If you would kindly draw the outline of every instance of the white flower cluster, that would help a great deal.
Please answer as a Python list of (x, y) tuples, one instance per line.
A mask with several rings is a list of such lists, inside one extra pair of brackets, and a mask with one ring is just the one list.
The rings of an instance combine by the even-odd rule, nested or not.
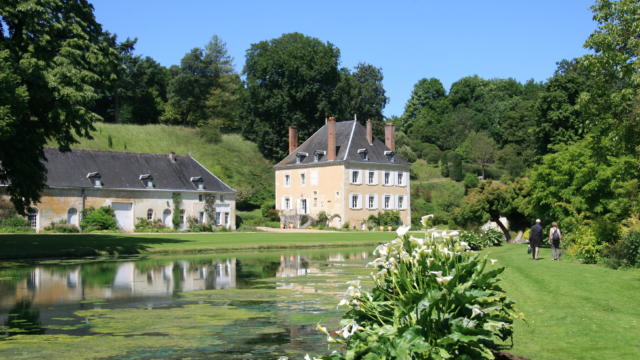
[(429, 215), (422, 216), (420, 222), (423, 228), (427, 228), (428, 227), (430, 220), (435, 216), (432, 214), (427, 214)]
[(345, 305), (350, 305), (357, 306), (361, 305), (358, 299), (361, 295), (361, 285), (359, 280), (348, 281), (347, 283), (349, 286), (345, 293), (345, 297), (338, 302), (338, 307)]
[[(388, 243), (380, 245), (375, 249), (373, 253), (376, 258), (367, 265), (379, 270), (372, 274), (375, 281), (379, 281), (383, 279), (387, 273), (394, 273), (398, 272), (399, 261), (405, 263), (416, 265), (422, 261), (426, 262), (427, 266), (431, 266), (435, 260), (433, 254), (436, 252), (445, 256), (454, 256), (470, 250), (469, 246), (466, 242), (460, 241), (453, 237), (434, 236), (433, 234), (426, 234), (424, 238), (410, 236), (409, 241), (413, 250), (409, 253), (404, 245), (403, 235), (407, 233), (399, 228), (398, 233), (399, 237)], [(447, 284), (452, 278), (448, 276), (440, 277), (436, 279), (439, 284)]]

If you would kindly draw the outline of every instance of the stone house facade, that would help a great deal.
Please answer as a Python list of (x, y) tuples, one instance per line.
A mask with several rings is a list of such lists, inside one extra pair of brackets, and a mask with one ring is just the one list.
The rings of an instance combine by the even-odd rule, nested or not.
[[(235, 229), (235, 191), (190, 156), (120, 152), (85, 150), (75, 149), (69, 152), (61, 152), (54, 148), (45, 148), (47, 175), (46, 187), (41, 195), (41, 201), (30, 208), (28, 218), (31, 226), (38, 231), (53, 222), (65, 221), (66, 223), (79, 226), (83, 210), (90, 207), (109, 206), (113, 208), (119, 229), (128, 232), (133, 231), (138, 218), (162, 222), (165, 226), (173, 228), (174, 196), (178, 197), (181, 221), (180, 231), (186, 228), (189, 217), (194, 217), (201, 223), (212, 223), (217, 226)], [(7, 199), (8, 195), (0, 195)]]
[(410, 211), (410, 197), (409, 164), (395, 154), (394, 133), (393, 124), (387, 123), (385, 127), (385, 143), (372, 136), (372, 124), (370, 120), (363, 126), (355, 120), (338, 122), (333, 118), (329, 118), (325, 125), (299, 146), (296, 127), (289, 128), (289, 155), (274, 167), (275, 171), (276, 208), (281, 215), (282, 227), (298, 227), (302, 225), (300, 220), (303, 214), (316, 219), (322, 210), (328, 215), (330, 227), (342, 227), (347, 222), (351, 228), (365, 229), (370, 215), (375, 215), (386, 210), (399, 212), (403, 225), (409, 225), (411, 220)]

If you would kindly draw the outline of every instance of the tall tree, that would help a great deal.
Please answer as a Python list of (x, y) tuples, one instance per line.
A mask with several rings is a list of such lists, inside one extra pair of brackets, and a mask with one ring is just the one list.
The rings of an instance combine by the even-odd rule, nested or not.
[(193, 126), (208, 127), (210, 136), (221, 128), (223, 122), (229, 122), (234, 121), (227, 118), (229, 114), (226, 109), (221, 109), (217, 104), (218, 99), (211, 99), (211, 96), (223, 96), (232, 103), (227, 104), (231, 107), (237, 106), (238, 98), (235, 93), (239, 85), (239, 78), (234, 71), (232, 57), (228, 55), (226, 45), (219, 37), (214, 35), (205, 48), (194, 48), (182, 58), (180, 67), (171, 67), (171, 79), (168, 86), (168, 100), (165, 111), (161, 119), (165, 123)]
[(551, 146), (573, 142), (581, 139), (588, 133), (589, 127), (585, 117), (581, 112), (578, 103), (581, 94), (587, 91), (590, 82), (588, 74), (579, 63), (582, 59), (575, 59), (570, 61), (566, 60), (560, 61), (553, 77), (548, 80), (536, 102), (535, 109), (537, 134), (535, 145), (539, 154), (543, 155), (551, 152)]
[(503, 224), (500, 218), (505, 216), (510, 222), (512, 227), (519, 228), (526, 226), (526, 217), (524, 211), (525, 207), (524, 202), (527, 193), (527, 189), (523, 181), (516, 181), (506, 185), (496, 183), (489, 181), (481, 182), (477, 188), (471, 190), (464, 200), (462, 206), (454, 212), (455, 221), (459, 224), (464, 226), (471, 225), (480, 225), (490, 220), (496, 223), (502, 231), (507, 241), (511, 239), (507, 224)]
[(446, 92), (440, 80), (433, 78), (424, 78), (415, 83), (411, 96), (406, 105), (402, 118), (402, 128), (405, 132), (409, 131), (420, 114), (425, 108), (431, 114), (441, 115), (447, 107), (446, 100)]
[(119, 123), (126, 123), (145, 124), (158, 123), (164, 109), (167, 99), (167, 94), (168, 70), (162, 66), (153, 59), (149, 57), (144, 57), (128, 54), (123, 58), (124, 69), (116, 84), (117, 88), (116, 92), (115, 111), (115, 121)]
[(473, 161), (477, 162), (481, 168), (481, 175), (484, 180), (485, 177), (485, 167), (494, 160), (496, 154), (497, 148), (495, 141), (483, 132), (471, 132), (461, 147), (460, 151)]
[(586, 93), (582, 94), (579, 100), (580, 109), (584, 114), (591, 125), (592, 131), (599, 136), (600, 142), (606, 150), (598, 153), (599, 156), (609, 156), (613, 154), (632, 154), (637, 152), (637, 148), (640, 144), (640, 72), (640, 3), (636, 0), (599, 0), (591, 7), (594, 13), (594, 20), (598, 22), (598, 27), (583, 45), (595, 53), (583, 56), (581, 64), (588, 73), (592, 85)]
[(93, 15), (93, 7), (85, 0), (4, 0), (0, 5), (0, 183), (8, 183), (8, 191), (17, 210), (23, 213), (33, 203), (38, 201), (46, 179), (43, 147), (49, 141), (56, 141), (61, 150), (68, 150), (70, 145), (77, 141), (76, 136), (89, 137), (93, 122), (102, 118), (90, 110), (100, 95), (97, 89), (107, 86), (115, 77), (115, 70), (118, 65), (115, 37), (103, 31)]
[(271, 160), (278, 160), (286, 155), (287, 145), (287, 126), (297, 125), (300, 138), (306, 138), (323, 125), (326, 117), (333, 114), (332, 108), (333, 92), (339, 80), (338, 64), (340, 52), (332, 43), (324, 43), (317, 39), (298, 33), (290, 33), (274, 39), (253, 44), (247, 52), (245, 67), (247, 99), (246, 108), (247, 112), (243, 130), (245, 137), (256, 142), (262, 153)]
[(344, 68), (340, 70), (340, 79), (335, 91), (336, 96), (334, 108), (337, 116), (343, 119), (351, 119), (355, 114), (360, 121), (370, 119), (379, 123), (383, 121), (383, 110), (389, 99), (385, 94), (385, 90), (382, 83), (383, 79), (382, 70), (372, 65), (364, 63), (361, 63), (356, 66), (355, 70), (352, 74), (348, 69)]

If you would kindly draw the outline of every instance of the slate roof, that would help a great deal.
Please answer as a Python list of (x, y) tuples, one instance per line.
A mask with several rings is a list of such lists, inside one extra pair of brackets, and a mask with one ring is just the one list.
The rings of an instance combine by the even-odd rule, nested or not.
[[(406, 161), (396, 154), (392, 163), (384, 152), (391, 150), (386, 147), (384, 142), (374, 137), (372, 146), (369, 144), (366, 135), (366, 128), (355, 120), (347, 121), (336, 122), (336, 145), (339, 149), (336, 153), (336, 159), (333, 163), (341, 161), (358, 162), (365, 164), (372, 164), (409, 165)], [(317, 151), (326, 151), (327, 147), (327, 126), (326, 124), (298, 147), (294, 153), (288, 155), (273, 168), (280, 168), (294, 166), (299, 166), (331, 163), (325, 156), (318, 162), (315, 161), (314, 154)], [(297, 163), (296, 154), (301, 152), (309, 154), (299, 163)], [(364, 160), (358, 152), (359, 149), (367, 149), (368, 160)]]
[[(205, 192), (236, 192), (210, 172), (190, 156), (175, 155), (175, 162), (171, 160), (168, 154), (154, 154), (73, 149), (69, 152), (61, 152), (56, 148), (45, 148), (47, 175), (46, 185), (50, 187), (77, 188), (93, 188), (93, 182), (86, 176), (90, 173), (96, 172), (100, 174), (103, 189), (162, 190), (198, 191)], [(139, 176), (148, 174), (152, 176), (154, 188), (150, 189), (145, 187)], [(191, 181), (191, 177), (201, 177), (204, 185), (204, 190), (198, 190), (196, 185)]]

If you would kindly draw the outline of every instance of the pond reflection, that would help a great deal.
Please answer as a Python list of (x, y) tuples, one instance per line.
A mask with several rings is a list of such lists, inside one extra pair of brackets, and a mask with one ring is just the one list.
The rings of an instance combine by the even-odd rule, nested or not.
[[(369, 248), (345, 248), (328, 250), (247, 253), (207, 256), (154, 257), (135, 259), (118, 259), (50, 262), (35, 266), (0, 268), (0, 358), (62, 358), (69, 356), (76, 358), (178, 358), (182, 357), (231, 359), (258, 358), (270, 359), (298, 353), (326, 349), (325, 337), (314, 329), (317, 322), (337, 324), (340, 312), (335, 306), (346, 289), (345, 281), (366, 277), (368, 270), (364, 266), (369, 255)], [(66, 355), (66, 347), (73, 348), (77, 343), (69, 337), (83, 337), (84, 348)]]

